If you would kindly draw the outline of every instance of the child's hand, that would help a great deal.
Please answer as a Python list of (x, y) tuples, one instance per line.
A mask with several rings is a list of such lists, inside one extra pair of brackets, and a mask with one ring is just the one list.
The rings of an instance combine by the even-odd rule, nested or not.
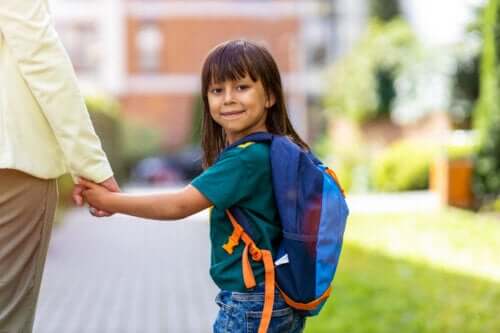
[(97, 184), (85, 179), (80, 179), (78, 183), (86, 188), (82, 193), (83, 197), (88, 204), (92, 207), (99, 210), (104, 211), (110, 211), (106, 206), (107, 200), (113, 193), (103, 186)]

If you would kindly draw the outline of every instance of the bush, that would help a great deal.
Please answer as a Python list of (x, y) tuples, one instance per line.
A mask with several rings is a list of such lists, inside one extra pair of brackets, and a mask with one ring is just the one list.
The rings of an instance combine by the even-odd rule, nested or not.
[(102, 146), (114, 171), (115, 176), (119, 181), (123, 181), (126, 177), (122, 152), (121, 131), (121, 127), (119, 113), (119, 104), (113, 99), (102, 96), (88, 96), (86, 100), (87, 107), (95, 130), (101, 141)]
[(93, 96), (85, 98), (93, 124), (97, 133), (101, 140), (103, 148), (107, 155), (116, 177), (120, 181), (126, 181), (129, 177), (131, 167), (138, 161), (148, 156), (160, 154), (161, 150), (161, 136), (159, 131), (145, 125), (135, 122), (120, 115), (118, 102), (112, 98), (100, 96)]
[(138, 161), (150, 156), (153, 156), (162, 154), (161, 141), (161, 136), (160, 131), (141, 124), (133, 122), (131, 120), (121, 119), (122, 155), (123, 166), (128, 179), (131, 169)]
[(379, 158), (374, 161), (372, 172), (372, 184), (375, 189), (381, 191), (398, 191), (419, 190), (428, 188), (429, 182), (429, 171), (432, 160), (435, 154), (433, 148), (426, 147), (416, 142), (404, 141), (391, 145)]

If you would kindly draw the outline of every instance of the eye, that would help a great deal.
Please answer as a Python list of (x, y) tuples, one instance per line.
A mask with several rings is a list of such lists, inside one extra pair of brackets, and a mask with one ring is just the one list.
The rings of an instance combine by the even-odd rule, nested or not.
[(239, 91), (243, 91), (248, 89), (249, 87), (248, 85), (240, 84), (242, 85), (239, 85), (235, 88)]
[(221, 93), (222, 92), (222, 88), (216, 87), (215, 88), (211, 88), (209, 91), (210, 93), (215, 94), (216, 94), (216, 95)]

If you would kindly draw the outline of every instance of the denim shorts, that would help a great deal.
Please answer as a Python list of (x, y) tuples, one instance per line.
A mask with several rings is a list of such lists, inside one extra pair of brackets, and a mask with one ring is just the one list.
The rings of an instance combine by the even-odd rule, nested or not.
[[(216, 302), (220, 309), (217, 317), (213, 326), (213, 333), (251, 333), (258, 332), (264, 301), (264, 286), (259, 286), (248, 292), (234, 292), (222, 290), (216, 297)], [(305, 318), (286, 304), (280, 294), (276, 291), (271, 321), (267, 333), (299, 333), (303, 331), (305, 323)]]

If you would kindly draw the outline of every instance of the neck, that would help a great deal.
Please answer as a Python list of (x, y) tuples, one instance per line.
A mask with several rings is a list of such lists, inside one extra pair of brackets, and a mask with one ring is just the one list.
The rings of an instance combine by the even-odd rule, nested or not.
[(250, 131), (245, 131), (238, 133), (227, 133), (226, 131), (226, 140), (228, 145), (230, 145), (239, 140), (251, 134), (259, 132), (268, 132), (267, 128), (264, 126), (261, 128), (257, 128)]

